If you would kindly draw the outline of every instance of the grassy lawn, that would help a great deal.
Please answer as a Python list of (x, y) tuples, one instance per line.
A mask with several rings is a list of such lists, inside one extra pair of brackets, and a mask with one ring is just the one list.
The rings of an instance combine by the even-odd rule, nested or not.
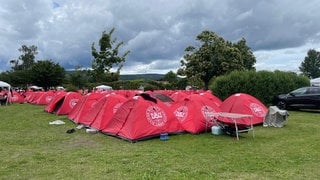
[[(0, 179), (320, 179), (320, 111), (307, 112), (299, 111), (290, 111), (290, 116), (284, 128), (276, 128), (259, 126), (255, 127), (255, 138), (250, 134), (241, 134), (239, 141), (232, 137), (221, 135), (217, 136), (207, 133), (196, 135), (186, 134), (170, 136), (169, 141), (162, 141), (158, 138), (134, 143), (101, 134), (87, 134), (83, 128), (71, 134), (65, 132), (77, 126), (65, 117), (44, 112), (44, 106), (25, 104), (15, 104), (8, 106), (0, 106)], [(49, 122), (59, 119), (65, 121), (65, 125), (49, 125)]]

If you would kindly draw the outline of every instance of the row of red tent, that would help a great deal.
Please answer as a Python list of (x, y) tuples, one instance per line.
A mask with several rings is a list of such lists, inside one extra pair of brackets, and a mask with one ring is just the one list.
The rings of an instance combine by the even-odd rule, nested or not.
[[(210, 91), (177, 91), (161, 90), (145, 92), (130, 90), (115, 90), (111, 91), (94, 92), (83, 95), (77, 92), (54, 91), (42, 92), (27, 92), (24, 102), (40, 105), (45, 105), (45, 111), (49, 113), (54, 113), (58, 115), (67, 115), (68, 119), (77, 124), (81, 124), (87, 127), (93, 128), (102, 133), (122, 138), (131, 141), (136, 141), (158, 136), (162, 133), (176, 134), (177, 133), (189, 133), (196, 134), (205, 132), (211, 128), (216, 123), (212, 120), (217, 112), (227, 112), (252, 115), (253, 119), (244, 118), (239, 120), (238, 124), (246, 126), (262, 124), (265, 116), (268, 110), (266, 106), (256, 98), (246, 93), (237, 93), (230, 96), (223, 101), (221, 100)], [(226, 123), (234, 123), (229, 119), (225, 118), (220, 120)]]

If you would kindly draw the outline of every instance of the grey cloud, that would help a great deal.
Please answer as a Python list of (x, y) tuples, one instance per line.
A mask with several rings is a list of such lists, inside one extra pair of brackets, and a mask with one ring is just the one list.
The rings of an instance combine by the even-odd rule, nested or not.
[[(318, 5), (317, 0), (309, 1), (299, 0), (295, 1), (287, 0), (280, 1), (274, 0), (263, 0), (259, 1), (253, 0), (227, 0), (223, 1), (215, 0), (137, 0), (133, 1), (129, 0), (116, 1), (106, 0), (91, 1), (79, 0), (36, 0), (23, 2), (16, 0), (0, 0), (0, 37), (2, 41), (0, 55), (1, 71), (7, 70), (9, 59), (18, 58), (19, 54), (18, 49), (22, 45), (36, 45), (39, 50), (38, 59), (52, 59), (67, 68), (78, 66), (88, 67), (91, 63), (91, 43), (95, 42), (97, 44), (103, 30), (109, 31), (113, 27), (117, 28), (114, 35), (119, 41), (125, 41), (123, 51), (130, 50), (125, 66), (126, 71), (131, 71), (148, 68), (148, 71), (162, 71), (177, 68), (186, 47), (190, 45), (197, 45), (196, 36), (204, 30), (210, 30), (230, 41), (236, 41), (244, 37), (254, 52), (270, 51), (273, 56), (283, 52), (278, 50), (291, 48), (300, 59), (301, 55), (307, 53), (295, 52), (301, 47), (311, 43), (315, 45), (319, 43), (319, 31), (320, 27)], [(271, 59), (258, 55), (257, 60), (257, 66), (261, 64), (276, 63)], [(278, 55), (276, 59), (284, 58), (283, 62), (290, 62), (286, 58), (292, 58), (292, 56), (284, 56)]]
[[(28, 2), (14, 1), (7, 1), (10, 3), (0, 3), (4, 5), (1, 12), (1, 16), (6, 18), (1, 18), (2, 27), (8, 28), (6, 32), (9, 37), (14, 39), (25, 40), (29, 40), (37, 37), (41, 29), (41, 19), (47, 16), (47, 11), (51, 11), (50, 10), (46, 3), (42, 3), (42, 1), (32, 1)], [(42, 7), (40, 8), (34, 8), (35, 7)]]
[(230, 26), (239, 31), (233, 35), (231, 34), (231, 38), (237, 38), (237, 36), (243, 35), (254, 50), (258, 50), (269, 49), (269, 50), (282, 48), (297, 47), (306, 43), (311, 38), (313, 38), (318, 31), (320, 24), (314, 20), (320, 15), (317, 6), (315, 6), (315, 1), (294, 1), (296, 2), (288, 1), (257, 1), (257, 3), (253, 3), (250, 5), (247, 4), (241, 8), (241, 2), (237, 2), (234, 6), (239, 8), (240, 15), (236, 17), (244, 17), (243, 12), (252, 12), (240, 21), (236, 21)]

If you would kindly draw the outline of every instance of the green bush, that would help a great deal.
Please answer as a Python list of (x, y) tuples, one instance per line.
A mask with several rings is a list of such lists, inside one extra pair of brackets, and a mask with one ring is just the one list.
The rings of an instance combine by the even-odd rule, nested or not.
[(144, 81), (140, 79), (136, 79), (138, 80), (122, 80), (110, 82), (105, 82), (104, 84), (111, 86), (114, 89), (138, 89)]
[(66, 90), (67, 91), (71, 91), (76, 92), (80, 89), (79, 88), (71, 84), (64, 84), (63, 86)]
[(153, 80), (138, 79), (136, 80), (123, 80), (107, 83), (114, 89), (138, 89), (142, 87), (146, 90), (146, 89), (149, 90), (166, 89), (170, 89), (171, 84), (163, 82), (161, 82)]
[(290, 72), (277, 71), (273, 72), (269, 71), (257, 71), (259, 72), (251, 71), (234, 71), (230, 73), (230, 74), (218, 77), (212, 80), (209, 87), (212, 92), (217, 96), (223, 100), (235, 93), (246, 93), (251, 95), (255, 97), (267, 105), (270, 105), (275, 95), (280, 94), (287, 93), (297, 88), (310, 85), (309, 79), (307, 77), (298, 75), (296, 73)]

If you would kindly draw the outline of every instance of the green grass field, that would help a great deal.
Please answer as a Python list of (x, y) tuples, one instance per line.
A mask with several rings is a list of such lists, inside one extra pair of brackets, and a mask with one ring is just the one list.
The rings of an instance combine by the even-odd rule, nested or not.
[[(68, 120), (66, 116), (59, 116), (44, 112), (44, 106), (25, 104), (15, 104), (8, 106), (0, 106), (0, 179), (320, 179), (320, 111), (307, 112), (299, 111), (290, 111), (290, 116), (284, 128), (276, 128), (259, 126), (255, 127), (255, 138), (250, 134), (241, 134), (239, 142), (233, 137), (224, 135), (214, 136), (210, 132), (198, 135), (184, 134), (170, 136), (168, 141), (162, 141), (158, 138), (132, 143), (113, 137), (107, 136), (99, 133), (95, 134), (87, 134), (83, 128), (71, 134), (66, 133), (67, 129), (75, 128), (76, 124)], [(59, 119), (65, 121), (65, 125), (49, 125), (49, 122)]]

